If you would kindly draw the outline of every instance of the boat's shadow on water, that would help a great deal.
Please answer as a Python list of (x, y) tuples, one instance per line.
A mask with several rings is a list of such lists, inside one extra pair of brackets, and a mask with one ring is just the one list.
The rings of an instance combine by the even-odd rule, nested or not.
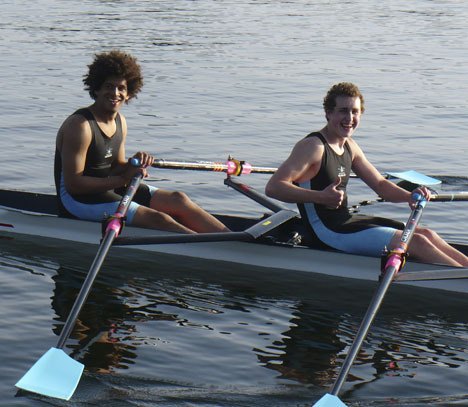
[[(321, 396), (332, 383), (372, 296), (376, 284), (296, 272), (235, 266), (221, 262), (207, 262), (169, 255), (152, 254), (114, 247), (106, 260), (66, 347), (66, 352), (86, 366), (85, 373), (70, 405), (85, 405), (89, 403), (113, 406), (140, 405), (201, 405), (258, 406), (307, 405)], [(430, 393), (430, 382), (424, 390), (415, 378), (422, 366), (433, 365), (446, 372), (465, 364), (463, 334), (445, 335), (445, 330), (464, 331), (468, 318), (464, 308), (468, 297), (412, 287), (394, 286), (388, 295), (345, 387), (343, 397), (348, 400), (368, 399), (364, 405), (386, 405), (395, 394), (386, 388), (394, 383), (416, 382), (416, 389), (402, 390), (402, 398), (393, 399), (393, 405), (423, 405)], [(4, 250), (8, 255), (56, 265), (50, 297), (53, 311), (52, 332), (59, 335), (95, 254), (95, 247), (88, 245), (59, 245), (56, 241), (42, 240), (39, 249), (36, 241), (25, 239), (5, 240)], [(47, 400), (57, 406), (63, 402)], [(439, 404), (432, 397), (431, 404)]]

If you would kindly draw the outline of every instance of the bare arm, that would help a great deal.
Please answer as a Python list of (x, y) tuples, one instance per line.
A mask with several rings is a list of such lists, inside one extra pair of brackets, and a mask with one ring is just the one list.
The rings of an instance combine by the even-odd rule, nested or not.
[(401, 202), (405, 202), (412, 203), (411, 193), (401, 188), (394, 183), (384, 178), (380, 172), (369, 162), (360, 148), (354, 140), (350, 140), (349, 143), (353, 156), (353, 163), (352, 168), (355, 174), (360, 178), (373, 190), (382, 198), (387, 201), (396, 203)]
[(324, 150), (323, 145), (319, 139), (315, 138), (307, 138), (298, 142), (294, 147), (290, 155), (286, 160), (273, 175), (268, 182), (265, 189), (266, 194), (271, 197), (285, 202), (294, 203), (303, 203), (312, 202), (322, 204), (331, 207), (338, 207), (341, 203), (344, 197), (344, 192), (336, 189), (340, 182), (339, 178), (337, 181), (321, 191), (316, 191), (299, 187), (293, 183), (295, 182), (299, 183), (311, 179), (316, 176), (319, 170)]

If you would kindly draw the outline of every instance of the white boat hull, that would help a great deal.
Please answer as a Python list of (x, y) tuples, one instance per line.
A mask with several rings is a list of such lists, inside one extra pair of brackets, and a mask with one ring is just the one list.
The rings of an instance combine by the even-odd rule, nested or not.
[[(329, 276), (377, 282), (380, 272), (380, 259), (337, 252), (313, 249), (302, 246), (290, 246), (243, 242), (217, 242), (203, 243), (180, 243), (125, 246), (130, 249), (190, 257), (200, 259), (213, 260), (264, 268), (315, 273)], [(19, 236), (24, 235), (57, 239), (65, 241), (99, 245), (101, 234), (101, 225), (98, 223), (58, 217), (54, 215), (29, 212), (0, 206), (0, 233)], [(468, 294), (468, 279), (450, 279), (446, 280), (408, 281), (397, 283), (413, 286)], [(449, 271), (454, 269), (445, 266), (408, 262), (401, 273), (417, 271), (443, 270)], [(125, 227), (121, 236), (151, 236), (169, 233), (139, 228)]]

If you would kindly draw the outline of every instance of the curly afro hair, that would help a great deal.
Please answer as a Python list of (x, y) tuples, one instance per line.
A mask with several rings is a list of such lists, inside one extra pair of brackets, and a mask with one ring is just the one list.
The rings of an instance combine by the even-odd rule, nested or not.
[(140, 91), (143, 85), (143, 79), (140, 66), (137, 62), (137, 59), (129, 54), (118, 50), (111, 50), (113, 51), (96, 54), (92, 63), (88, 66), (89, 70), (83, 79), (85, 87), (92, 99), (95, 99), (95, 91), (99, 89), (108, 77), (113, 77), (124, 78), (127, 82), (129, 100), (135, 97)]

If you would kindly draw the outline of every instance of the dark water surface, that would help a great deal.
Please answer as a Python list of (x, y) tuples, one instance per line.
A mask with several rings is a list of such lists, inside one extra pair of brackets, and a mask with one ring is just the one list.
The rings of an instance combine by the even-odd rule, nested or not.
[[(277, 166), (300, 137), (323, 126), (322, 99), (327, 89), (336, 81), (356, 81), (366, 98), (366, 112), (356, 138), (380, 171), (412, 169), (443, 178), (445, 189), (467, 190), (468, 110), (468, 7), (461, 0), (319, 1), (298, 0), (282, 1), (127, 1), (5, 0), (0, 23), (0, 78), (2, 85), (0, 136), (1, 187), (44, 192), (53, 192), (52, 164), (55, 134), (63, 119), (77, 108), (91, 103), (80, 82), (94, 53), (118, 47), (133, 53), (141, 62), (146, 79), (142, 94), (123, 110), (129, 124), (128, 154), (143, 148), (164, 159), (223, 160), (230, 154), (256, 165)], [(139, 255), (120, 249), (112, 249), (65, 350), (87, 366), (75, 396), (68, 402), (17, 393), (14, 384), (56, 340), (95, 253), (96, 247), (64, 245), (48, 240), (10, 239), (0, 236), (0, 300), (3, 324), (0, 330), (0, 406), (309, 406), (329, 389), (351, 343), (375, 286), (272, 270), (254, 270), (164, 256)], [(340, 396), (352, 406), (377, 406), (468, 405), (467, 332), (466, 298), (400, 288), (390, 292)], [(264, 209), (223, 186), (221, 174), (158, 170), (152, 173), (152, 180), (160, 187), (182, 189), (205, 207), (218, 212), (255, 215)], [(467, 203), (432, 204), (427, 208), (422, 221), (453, 241), (467, 242)], [(363, 208), (367, 211), (406, 220), (407, 207), (384, 204)], [(375, 197), (357, 182), (349, 197), (352, 203)], [(267, 176), (244, 178), (250, 184), (262, 190)]]

